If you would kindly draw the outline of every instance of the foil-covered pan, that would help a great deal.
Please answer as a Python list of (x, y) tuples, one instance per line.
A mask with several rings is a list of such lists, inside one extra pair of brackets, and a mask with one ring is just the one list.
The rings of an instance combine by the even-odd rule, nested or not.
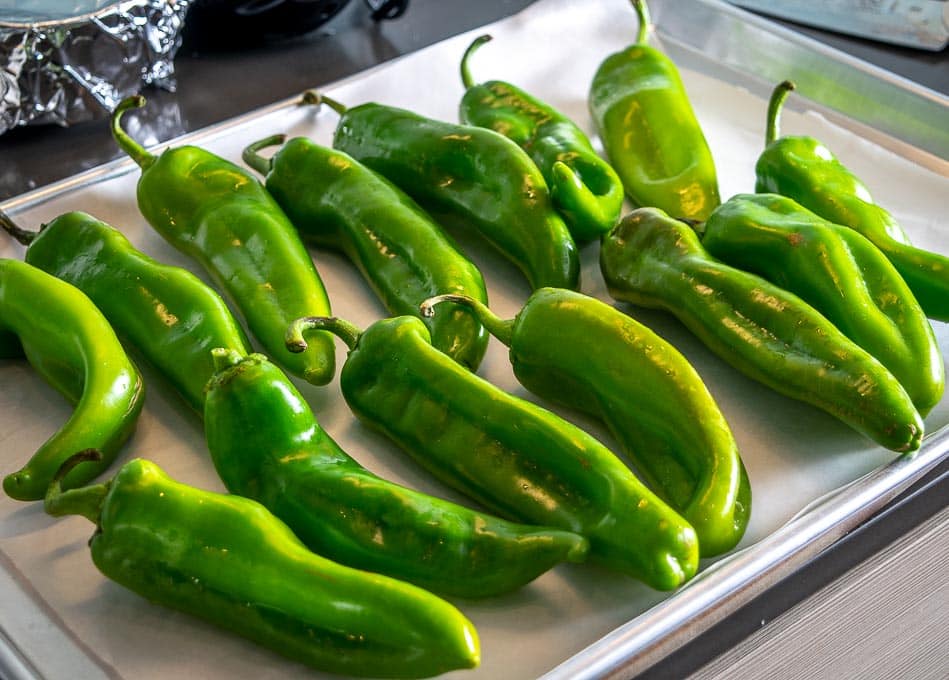
[(41, 124), (58, 124), (64, 126), (105, 117), (122, 98), (138, 91), (144, 83), (174, 90), (173, 57), (180, 43), (179, 35), (190, 0), (74, 0), (65, 3), (48, 0), (14, 0), (11, 6), (0, 7), (0, 134), (18, 126)]

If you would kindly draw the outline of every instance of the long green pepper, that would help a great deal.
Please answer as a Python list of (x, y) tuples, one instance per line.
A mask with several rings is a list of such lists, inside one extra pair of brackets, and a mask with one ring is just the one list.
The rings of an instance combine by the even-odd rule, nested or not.
[(728, 266), (708, 255), (692, 228), (656, 209), (639, 209), (622, 219), (602, 243), (600, 265), (612, 297), (646, 307), (665, 309), (677, 316), (707, 347), (743, 373), (782, 394), (818, 406), (885, 447), (900, 453), (918, 450), (924, 431), (923, 421), (905, 390), (882, 364), (843, 335), (837, 328), (800, 298), (755, 275)]
[[(343, 152), (320, 146), (304, 138), (295, 138), (285, 144), (268, 160), (258, 154), (259, 149), (284, 142), (281, 135), (256, 142), (245, 149), (243, 156), (248, 165), (265, 175), (267, 189), (284, 210), (306, 241), (341, 251), (353, 262), (392, 315), (418, 314), (418, 305), (427, 297), (448, 292), (467, 294), (483, 301), (488, 300), (483, 277), (475, 265), (462, 254), (438, 225), (405, 193)], [(426, 320), (435, 346), (471, 370), (477, 370), (486, 350), (488, 335), (467, 308), (460, 307), (446, 312), (443, 318)]]
[(65, 460), (80, 449), (95, 447), (103, 450), (100, 459), (77, 466), (63, 480), (63, 487), (74, 487), (87, 482), (105, 470), (115, 459), (122, 445), (133, 432), (144, 401), (144, 384), (138, 371), (126, 355), (108, 322), (86, 295), (71, 285), (27, 263), (10, 259), (0, 259), (0, 331), (8, 338), (7, 349), (11, 352), (19, 346), (30, 363), (46, 381), (77, 406), (65, 424), (40, 447), (20, 470), (3, 477), (3, 488), (7, 495), (18, 500), (38, 500), (43, 498), (53, 478)]
[(510, 139), (488, 129), (433, 120), (403, 109), (373, 103), (347, 108), (329, 98), (309, 95), (308, 101), (323, 101), (340, 114), (332, 145), (389, 179), (443, 223), (465, 230), (475, 230), (521, 270), (533, 288), (552, 286), (574, 289), (579, 285), (579, 261), (576, 245), (565, 224), (554, 208), (543, 175), (526, 153)]
[(119, 230), (85, 213), (69, 212), (57, 217), (34, 234), (19, 228), (0, 212), (0, 225), (27, 247), (25, 258), (27, 262), (75, 286), (88, 296), (122, 338), (130, 341), (172, 384), (194, 410), (203, 413), (205, 385), (214, 372), (210, 350), (222, 347), (246, 354), (251, 350), (243, 331), (220, 296), (196, 276), (184, 269), (160, 263), (135, 248)]
[(923, 415), (941, 400), (945, 385), (943, 360), (932, 328), (925, 314), (902, 278), (883, 253), (864, 237), (852, 229), (826, 221), (789, 198), (773, 194), (747, 194), (734, 196), (716, 209), (700, 229), (702, 244), (711, 255), (730, 265), (759, 275), (800, 297), (822, 314), (849, 338), (881, 362), (899, 381)]
[(866, 185), (834, 157), (830, 149), (816, 139), (806, 136), (779, 136), (778, 126), (780, 110), (795, 84), (785, 80), (774, 89), (769, 105), (766, 132), (766, 147), (756, 163), (756, 192), (783, 194), (831, 222), (849, 227), (863, 235), (885, 254), (903, 278), (929, 318), (949, 322), (949, 257), (912, 246), (903, 229), (888, 211), (874, 202)]
[(645, 0), (632, 0), (639, 19), (638, 42), (606, 58), (594, 75), (589, 95), (589, 107), (611, 164), (621, 178), (627, 194), (639, 207), (657, 207), (677, 218), (704, 220), (720, 201), (716, 170), (709, 147), (690, 103), (676, 66), (662, 52), (647, 45), (649, 18)]
[(143, 170), (137, 186), (138, 205), (144, 217), (172, 246), (199, 261), (241, 310), (251, 332), (274, 359), (292, 373), (316, 385), (326, 385), (334, 376), (334, 343), (328, 333), (318, 338), (309, 353), (291, 355), (282, 344), (286, 326), (300, 315), (329, 312), (330, 304), (314, 264), (291, 223), (263, 187), (247, 170), (198, 147), (186, 146), (166, 149), (159, 157), (153, 156), (128, 136), (119, 124), (124, 111), (145, 105), (143, 96), (133, 96), (121, 101), (112, 115), (112, 134), (119, 145)]
[(475, 85), (467, 62), (477, 49), (492, 37), (484, 34), (474, 40), (464, 54), (461, 64), (461, 77), (466, 90), (460, 105), (460, 119), (462, 123), (491, 129), (511, 139), (525, 150), (543, 174), (555, 206), (562, 216), (576, 242), (584, 242), (598, 238), (610, 229), (619, 218), (624, 198), (623, 184), (616, 173), (596, 152), (584, 132), (564, 114), (513, 85), (502, 81), (490, 81)]
[(586, 412), (605, 422), (625, 453), (657, 494), (679, 512), (695, 528), (702, 558), (717, 555), (732, 549), (743, 536), (751, 511), (751, 488), (733, 436), (723, 415), (696, 371), (675, 348), (643, 325), (605, 303), (573, 291), (546, 288), (535, 292), (513, 320), (502, 320), (477, 301), (444, 295), (426, 302), (422, 311), (434, 312), (434, 305), (446, 301), (470, 305), (491, 333), (510, 348), (510, 360), (519, 383), (543, 398)]
[(588, 550), (587, 540), (573, 533), (543, 527), (515, 524), (389, 482), (369, 472), (346, 454), (318, 424), (305, 400), (277, 367), (258, 354), (243, 357), (231, 351), (219, 350), (214, 353), (219, 369), (209, 384), (205, 416), (207, 444), (216, 468), (229, 491), (257, 500), (286, 523), (311, 550), (340, 563), (406, 580), (439, 593), (467, 597), (483, 597), (508, 592), (523, 585), (562, 561), (583, 561)]
[(675, 589), (693, 576), (698, 568), (698, 543), (694, 529), (638, 480), (624, 463), (593, 437), (550, 412), (507, 393), (466, 370), (432, 347), (425, 325), (415, 316), (405, 316), (379, 321), (362, 332), (346, 322), (335, 318), (300, 319), (288, 331), (288, 347), (305, 348), (304, 331), (322, 329), (338, 334), (351, 349), (340, 375), (340, 386), (347, 403), (361, 421), (387, 435), (434, 476), (502, 516), (565, 529), (585, 536), (590, 542), (590, 558), (661, 590)]
[[(390, 578), (341, 566), (309, 551), (286, 526), (255, 501), (237, 496), (207, 492), (173, 481), (156, 464), (137, 458), (124, 465), (109, 482), (63, 492), (55, 480), (46, 496), (45, 510), (53, 516), (82, 515), (97, 525), (89, 543), (93, 562), (105, 576), (155, 603), (182, 611), (243, 636), (313, 668), (348, 675), (401, 678), (427, 677), (451, 670), (477, 666), (481, 657), (477, 634), (471, 623), (452, 605), (419, 588)], [(78, 462), (94, 458), (95, 452), (85, 451), (71, 460)]]

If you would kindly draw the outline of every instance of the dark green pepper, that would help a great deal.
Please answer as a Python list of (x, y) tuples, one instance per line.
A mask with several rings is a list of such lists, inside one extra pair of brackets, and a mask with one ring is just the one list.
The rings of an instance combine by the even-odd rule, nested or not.
[[(281, 206), (306, 241), (343, 251), (357, 267), (392, 315), (418, 314), (418, 306), (425, 298), (444, 292), (464, 293), (486, 302), (487, 295), (482, 275), (475, 265), (462, 255), (448, 236), (414, 201), (391, 183), (342, 152), (320, 146), (304, 138), (291, 139), (269, 160), (259, 156), (257, 150), (284, 141), (281, 135), (252, 144), (244, 152), (244, 161), (266, 176), (266, 188)], [(436, 347), (470, 369), (476, 370), (484, 355), (489, 336), (466, 308), (455, 308), (442, 319), (426, 321)]]
[(290, 221), (260, 183), (247, 170), (195, 146), (171, 147), (155, 158), (120, 129), (120, 118), (127, 109), (144, 106), (144, 97), (136, 96), (123, 100), (113, 112), (112, 133), (121, 148), (143, 169), (137, 188), (138, 207), (148, 222), (174, 247), (199, 261), (238, 306), (251, 332), (274, 359), (292, 373), (316, 385), (327, 384), (334, 376), (334, 344), (331, 336), (324, 334), (309, 352), (295, 356), (284, 349), (283, 336), (288, 323), (301, 315), (329, 312), (329, 302), (313, 262)]
[(579, 262), (576, 245), (561, 217), (555, 211), (544, 178), (528, 155), (512, 141), (492, 130), (437, 121), (403, 109), (370, 103), (348, 109), (333, 100), (308, 93), (307, 102), (323, 101), (341, 115), (332, 145), (393, 182), (442, 222), (469, 230), (474, 229), (521, 270), (533, 288), (548, 286), (575, 288), (579, 285)]
[(830, 149), (814, 138), (805, 136), (778, 136), (779, 113), (794, 84), (785, 80), (774, 89), (769, 105), (765, 149), (756, 163), (756, 191), (775, 193), (790, 197), (803, 206), (831, 222), (852, 228), (868, 239), (884, 253), (904, 279), (929, 318), (949, 322), (949, 257), (912, 246), (904, 231), (888, 211), (874, 203), (866, 185), (834, 157)]
[(203, 413), (205, 385), (213, 373), (210, 349), (224, 347), (245, 354), (250, 351), (243, 331), (219, 295), (187, 270), (159, 263), (135, 248), (121, 232), (85, 213), (69, 212), (42, 226), (38, 233), (21, 230), (0, 211), (0, 225), (27, 247), (25, 257), (27, 262), (77, 287), (92, 300), (119, 335), (128, 340), (170, 381), (193, 409)]
[(602, 244), (600, 264), (611, 296), (645, 307), (667, 309), (680, 319), (707, 347), (740, 371), (780, 393), (820, 407), (883, 446), (900, 453), (918, 449), (924, 432), (923, 421), (906, 392), (889, 370), (847, 338), (824, 317), (798, 297), (753, 274), (733, 268), (712, 258), (703, 248), (696, 233), (686, 223), (670, 218), (658, 209), (638, 209), (619, 222)]
[(550, 412), (507, 393), (466, 370), (432, 347), (425, 325), (415, 316), (406, 316), (378, 321), (363, 332), (342, 320), (330, 318), (301, 319), (289, 329), (288, 346), (305, 347), (303, 332), (314, 328), (337, 333), (351, 349), (340, 375), (341, 390), (348, 404), (360, 420), (387, 435), (437, 478), (502, 516), (566, 529), (585, 536), (590, 542), (590, 558), (662, 590), (675, 589), (694, 575), (698, 565), (698, 542), (693, 528), (639, 481), (621, 461), (596, 439)]
[(621, 52), (610, 55), (600, 66), (593, 79), (589, 96), (589, 106), (611, 164), (621, 178), (626, 191), (633, 202), (642, 207), (657, 207), (677, 218), (704, 220), (720, 202), (716, 171), (711, 153), (686, 93), (677, 69), (671, 60), (660, 51), (647, 45), (649, 19), (645, 0), (632, 0), (639, 19), (639, 30), (637, 42)]
[(624, 198), (623, 185), (613, 168), (598, 155), (587, 137), (575, 123), (554, 108), (509, 83), (497, 80), (475, 85), (470, 73), (467, 61), (479, 46), (492, 39), (489, 34), (476, 38), (466, 51), (461, 63), (461, 77), (466, 90), (460, 105), (460, 118), (462, 123), (491, 129), (513, 140), (526, 151), (543, 174), (555, 206), (563, 217), (574, 239), (583, 242), (598, 238), (608, 231), (619, 218)]
[(486, 328), (510, 349), (510, 358), (517, 379), (530, 391), (546, 399), (586, 412), (605, 422), (638, 471), (662, 499), (682, 514), (697, 532), (701, 557), (713, 556), (734, 548), (744, 533), (751, 511), (751, 488), (732, 432), (698, 373), (675, 348), (646, 327), (603, 302), (572, 291), (546, 288), (535, 292), (513, 320), (501, 320), (479, 302), (454, 296), (441, 296), (425, 303), (423, 311), (444, 300), (471, 305)]
[(205, 415), (207, 443), (216, 468), (229, 491), (257, 500), (285, 522), (312, 551), (341, 563), (407, 580), (435, 592), (466, 597), (483, 597), (515, 590), (563, 560), (583, 561), (588, 549), (586, 540), (576, 534), (542, 527), (519, 525), (408, 489), (377, 477), (348, 456), (318, 424), (306, 402), (278, 368), (259, 355), (245, 357), (221, 349), (214, 354), (220, 370), (209, 383)]
[[(45, 380), (77, 406), (67, 422), (36, 451), (25, 466), (3, 478), (3, 488), (7, 495), (18, 500), (42, 500), (53, 478), (65, 460), (78, 450), (90, 447), (102, 448), (102, 459), (77, 466), (63, 481), (64, 486), (71, 487), (86, 483), (106, 469), (116, 457), (121, 446), (133, 432), (144, 401), (144, 385), (140, 375), (123, 350), (112, 328), (88, 297), (76, 288), (33, 266), (17, 260), (0, 259), (0, 331), (17, 337), (27, 359)], [(17, 343), (6, 345), (13, 351)]]
[[(477, 634), (471, 623), (453, 606), (419, 588), (394, 579), (341, 566), (309, 551), (286, 526), (255, 501), (237, 496), (206, 492), (174, 481), (152, 462), (135, 459), (123, 466), (109, 482), (63, 492), (54, 481), (46, 497), (46, 511), (53, 516), (76, 514), (92, 520), (97, 527), (89, 543), (94, 564), (105, 576), (157, 604), (191, 614), (315, 668), (348, 675), (402, 678), (428, 677), (453, 669), (476, 667), (481, 659)], [(96, 452), (82, 452), (76, 460), (86, 460)]]
[(700, 232), (703, 244), (709, 254), (732, 266), (752, 272), (797, 295), (826, 317), (849, 338), (876, 358), (898, 379), (922, 414), (926, 414), (941, 399), (945, 384), (943, 360), (932, 328), (923, 311), (904, 281), (882, 252), (856, 231), (827, 221), (788, 198), (773, 194), (751, 194), (734, 196), (714, 211)]

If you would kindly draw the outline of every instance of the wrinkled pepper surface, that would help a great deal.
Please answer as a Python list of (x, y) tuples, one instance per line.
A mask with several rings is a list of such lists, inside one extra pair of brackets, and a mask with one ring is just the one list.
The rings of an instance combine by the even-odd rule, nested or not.
[(852, 228), (874, 243), (889, 259), (903, 278), (929, 318), (949, 322), (949, 257), (912, 246), (902, 228), (888, 211), (874, 202), (866, 185), (839, 161), (823, 143), (809, 136), (779, 136), (779, 114), (785, 100), (794, 87), (794, 83), (785, 80), (774, 89), (769, 106), (765, 149), (756, 163), (756, 191), (780, 194), (792, 198), (803, 206), (831, 222)]
[(504, 517), (566, 529), (585, 536), (590, 542), (590, 558), (661, 590), (675, 589), (694, 575), (698, 565), (698, 542), (693, 528), (637, 479), (625, 464), (593, 437), (550, 412), (507, 393), (466, 370), (432, 347), (426, 327), (417, 317), (405, 316), (379, 321), (362, 332), (341, 319), (315, 318), (298, 320), (288, 334), (288, 346), (304, 347), (303, 331), (319, 328), (337, 333), (351, 349), (339, 379), (346, 402), (361, 421), (387, 435), (437, 478)]
[(280, 370), (259, 353), (243, 357), (233, 351), (214, 351), (219, 370), (208, 385), (205, 421), (207, 443), (216, 468), (229, 491), (255, 499), (284, 521), (311, 550), (340, 563), (406, 580), (439, 593), (467, 597), (496, 595), (518, 588), (561, 561), (583, 561), (587, 552), (587, 541), (579, 535), (554, 529), (516, 524), (391, 483), (371, 473), (346, 454), (318, 424), (305, 400)]
[(468, 59), (483, 44), (491, 39), (490, 34), (477, 37), (465, 52), (461, 65), (461, 77), (466, 90), (460, 105), (460, 118), (462, 123), (491, 129), (513, 140), (526, 151), (543, 174), (555, 206), (563, 217), (576, 242), (589, 241), (600, 237), (610, 229), (619, 218), (624, 199), (623, 185), (613, 168), (598, 155), (584, 132), (564, 114), (510, 83), (494, 80), (476, 85), (470, 73)]
[(892, 374), (875, 358), (844, 336), (834, 325), (800, 298), (755, 275), (726, 265), (709, 255), (690, 226), (656, 209), (639, 209), (622, 219), (604, 241), (599, 262), (611, 296), (644, 307), (666, 309), (680, 319), (708, 348), (743, 373), (782, 394), (818, 406), (886, 448), (899, 452), (911, 452), (919, 447), (925, 427), (909, 395)]
[(734, 437), (723, 415), (697, 372), (673, 346), (638, 322), (605, 303), (573, 291), (547, 288), (535, 292), (512, 321), (499, 319), (482, 303), (445, 296), (426, 302), (425, 309), (435, 311), (432, 305), (447, 301), (470, 304), (489, 331), (510, 348), (510, 358), (517, 380), (536, 395), (593, 415), (604, 422), (650, 486), (695, 528), (703, 558), (731, 550), (743, 536), (751, 511), (751, 489)]
[(237, 496), (203, 491), (171, 480), (155, 463), (134, 458), (106, 483), (65, 491), (52, 484), (46, 497), (46, 511), (53, 516), (82, 515), (97, 525), (89, 544), (94, 564), (104, 575), (152, 602), (191, 614), (317, 669), (348, 675), (403, 678), (428, 677), (451, 669), (476, 667), (481, 659), (477, 634), (471, 623), (452, 605), (417, 587), (383, 576), (345, 567), (310, 552), (288, 528), (257, 502)]
[(330, 303), (312, 260), (291, 223), (257, 179), (246, 170), (199, 147), (187, 146), (166, 149), (159, 157), (149, 153), (127, 135), (119, 125), (124, 111), (145, 105), (143, 96), (132, 96), (120, 102), (112, 116), (112, 134), (119, 145), (143, 170), (137, 186), (138, 206), (146, 220), (174, 247), (200, 262), (241, 311), (250, 330), (274, 360), (294, 374), (316, 385), (327, 384), (334, 376), (334, 343), (328, 334), (317, 338), (309, 352), (298, 355), (289, 354), (282, 343), (285, 329), (293, 319), (303, 315), (329, 312)]
[(393, 182), (442, 222), (462, 230), (474, 230), (519, 268), (533, 288), (548, 286), (575, 288), (579, 285), (579, 262), (576, 245), (561, 217), (555, 210), (544, 178), (529, 156), (515, 143), (492, 130), (434, 120), (403, 109), (373, 103), (347, 108), (326, 97), (318, 98), (311, 95), (309, 101), (321, 100), (340, 114), (332, 145)]
[(0, 213), (0, 223), (28, 247), (25, 256), (27, 262), (75, 286), (88, 296), (120, 336), (129, 341), (171, 382), (181, 396), (199, 413), (203, 413), (206, 384), (214, 372), (210, 350), (221, 346), (245, 354), (251, 351), (243, 331), (220, 296), (192, 273), (180, 268), (160, 263), (135, 248), (119, 230), (85, 213), (69, 212), (54, 219), (35, 233), (19, 229)]
[(0, 332), (8, 334), (7, 355), (20, 348), (30, 363), (48, 383), (76, 406), (66, 423), (41, 446), (21, 469), (4, 477), (3, 488), (7, 495), (18, 500), (40, 500), (63, 463), (78, 450), (93, 447), (102, 448), (99, 460), (84, 462), (63, 479), (63, 487), (79, 486), (100, 474), (113, 462), (123, 444), (133, 432), (144, 401), (144, 384), (138, 371), (126, 355), (112, 328), (89, 298), (76, 288), (29, 264), (13, 259), (0, 259)]
[(720, 201), (716, 170), (710, 150), (674, 63), (660, 51), (647, 45), (649, 20), (646, 3), (642, 0), (632, 0), (639, 19), (639, 32), (637, 42), (624, 50), (610, 55), (600, 66), (593, 78), (589, 95), (589, 107), (611, 164), (620, 177), (627, 194), (640, 207), (657, 207), (677, 218), (704, 220)]
[(864, 237), (850, 228), (828, 222), (789, 198), (774, 194), (749, 194), (734, 196), (716, 209), (701, 229), (702, 244), (711, 255), (730, 265), (759, 275), (800, 297), (822, 314), (849, 338), (876, 358), (897, 378), (923, 415), (942, 399), (945, 383), (943, 360), (932, 328), (925, 314), (902, 278), (883, 253)]
[[(487, 295), (482, 274), (473, 263), (460, 253), (451, 239), (412, 199), (390, 182), (340, 151), (320, 146), (304, 138), (291, 139), (268, 160), (256, 153), (262, 148), (283, 142), (281, 137), (272, 137), (251, 145), (244, 152), (244, 161), (266, 176), (266, 188), (281, 206), (306, 241), (342, 251), (356, 266), (392, 315), (418, 314), (418, 306), (425, 298), (444, 292), (464, 293), (486, 302)], [(445, 318), (426, 320), (435, 346), (470, 369), (476, 370), (486, 351), (488, 335), (466, 307), (446, 311)]]

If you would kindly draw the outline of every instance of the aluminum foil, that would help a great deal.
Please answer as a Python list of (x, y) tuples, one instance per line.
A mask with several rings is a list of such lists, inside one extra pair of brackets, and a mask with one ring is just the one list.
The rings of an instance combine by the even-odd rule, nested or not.
[(107, 116), (121, 99), (140, 90), (144, 83), (174, 90), (173, 56), (180, 44), (180, 32), (190, 0), (74, 0), (70, 3), (35, 0), (13, 0), (13, 8), (5, 3), (0, 9), (0, 135), (16, 126), (55, 123), (63, 126)]

